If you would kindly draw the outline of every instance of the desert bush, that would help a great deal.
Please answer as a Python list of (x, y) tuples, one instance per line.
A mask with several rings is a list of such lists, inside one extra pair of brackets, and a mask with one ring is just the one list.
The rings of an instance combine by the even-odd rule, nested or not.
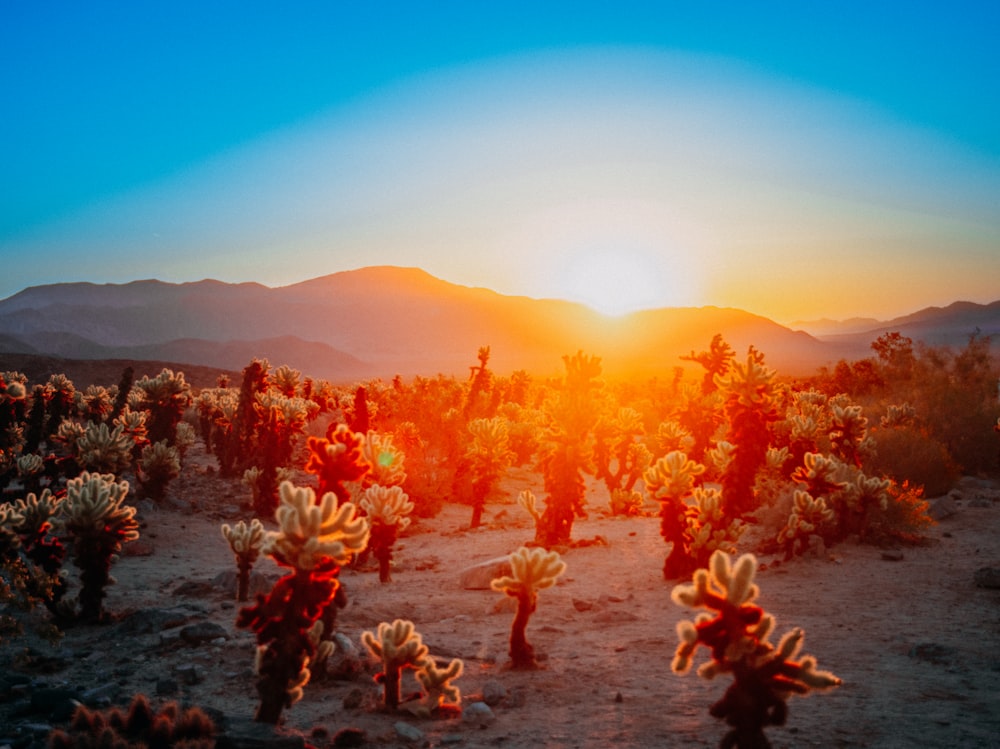
[(912, 425), (895, 428), (884, 428), (873, 431), (875, 450), (865, 461), (864, 468), (867, 473), (878, 476), (886, 476), (899, 483), (906, 482), (923, 488), (927, 496), (939, 496), (945, 494), (953, 486), (958, 474), (958, 468), (944, 444), (924, 430)]

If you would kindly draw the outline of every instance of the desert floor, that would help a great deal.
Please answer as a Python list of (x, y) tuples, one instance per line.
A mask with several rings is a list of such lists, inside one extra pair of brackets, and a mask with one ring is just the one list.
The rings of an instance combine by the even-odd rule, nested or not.
[[(605, 492), (593, 484), (588, 493), (589, 518), (576, 520), (572, 537), (607, 541), (566, 551), (567, 570), (555, 587), (543, 590), (526, 634), (542, 659), (538, 671), (516, 672), (506, 667), (513, 601), (493, 591), (465, 589), (459, 581), (463, 568), (506, 555), (533, 538), (533, 523), (513, 499), (523, 487), (542, 494), (538, 476), (520, 470), (503, 485), (509, 498), (488, 506), (485, 526), (469, 531), (470, 508), (448, 504), (436, 518), (416, 520), (397, 544), (393, 582), (380, 585), (376, 571), (347, 569), (340, 574), (350, 601), (338, 618), (338, 629), (358, 648), (361, 664), (353, 679), (325, 677), (307, 685), (303, 699), (285, 712), (281, 734), (301, 734), (314, 746), (329, 746), (337, 732), (350, 726), (365, 731), (366, 745), (492, 747), (716, 746), (726, 727), (706, 712), (728, 681), (674, 676), (669, 666), (677, 641), (675, 623), (694, 614), (674, 604), (661, 572), (665, 550), (656, 518), (607, 518)], [(805, 651), (844, 680), (841, 688), (791, 700), (787, 726), (767, 729), (774, 747), (1000, 747), (1000, 591), (975, 586), (974, 575), (982, 567), (1000, 567), (1000, 490), (996, 483), (966, 478), (954, 513), (929, 531), (929, 545), (901, 549), (902, 559), (873, 546), (843, 544), (821, 554), (777, 565), (763, 556), (758, 603), (777, 617), (777, 635), (795, 626), (806, 630)], [(109, 624), (71, 627), (57, 646), (45, 645), (28, 636), (6, 642), (0, 650), (0, 673), (29, 675), (33, 692), (45, 687), (102, 688), (119, 705), (141, 691), (158, 704), (170, 699), (219, 711), (231, 723), (248, 723), (257, 705), (253, 671), (254, 638), (234, 625), (238, 605), (219, 574), (236, 570), (232, 554), (219, 531), (220, 524), (248, 517), (241, 488), (221, 480), (195, 455), (161, 507), (139, 502), (142, 535), (114, 565), (106, 606), (113, 619)], [(466, 670), (459, 680), (464, 706), (488, 698), (493, 718), (421, 720), (405, 712), (390, 715), (377, 708), (381, 688), (372, 681), (377, 665), (364, 655), (359, 635), (397, 617), (413, 620), (434, 657), (463, 659)], [(24, 721), (45, 725), (44, 716), (24, 716), (24, 701), (9, 693), (0, 704), (0, 743)], [(186, 624), (216, 622), (225, 632), (211, 641), (189, 644), (178, 635)], [(279, 574), (273, 560), (261, 559), (254, 571), (273, 581)], [(414, 726), (423, 736), (411, 741), (399, 733), (398, 722)]]

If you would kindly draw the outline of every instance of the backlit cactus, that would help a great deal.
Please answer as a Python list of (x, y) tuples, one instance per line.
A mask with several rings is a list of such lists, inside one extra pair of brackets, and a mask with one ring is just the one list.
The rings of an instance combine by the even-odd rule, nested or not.
[(134, 517), (136, 508), (123, 504), (130, 487), (127, 481), (116, 481), (115, 475), (84, 472), (78, 478), (67, 481), (67, 494), (61, 505), (55, 524), (60, 534), (71, 538), (74, 563), (80, 571), (82, 586), (79, 594), (80, 616), (84, 621), (99, 621), (104, 617), (103, 602), (106, 587), (110, 581), (110, 568), (113, 558), (121, 551), (123, 544), (139, 538), (138, 524)]
[(276, 583), (268, 595), (258, 594), (254, 605), (240, 610), (236, 626), (250, 628), (256, 633), (258, 645), (257, 661), (259, 705), (255, 721), (277, 724), (283, 709), (292, 705), (309, 679), (309, 665), (320, 659), (328, 645), (320, 642), (321, 636), (330, 634), (322, 621), (334, 606), (340, 583), (337, 578), (340, 568), (351, 556), (363, 550), (368, 541), (368, 528), (364, 518), (356, 518), (354, 504), (346, 503), (339, 507), (334, 493), (325, 493), (318, 502), (313, 489), (297, 487), (286, 481), (279, 486), (280, 504), (275, 514), (280, 530), (264, 534), (260, 550), (291, 571)]
[(500, 417), (474, 419), (468, 423), (467, 429), (473, 439), (466, 450), (465, 458), (469, 464), (472, 475), (472, 497), (473, 509), (470, 527), (475, 528), (479, 527), (487, 498), (494, 487), (502, 478), (515, 457), (510, 448), (509, 434), (506, 420)]
[(401, 698), (400, 690), (402, 673), (404, 669), (418, 670), (424, 668), (428, 661), (428, 647), (423, 644), (421, 636), (416, 630), (412, 621), (400, 619), (396, 619), (392, 623), (382, 622), (378, 625), (377, 633), (366, 631), (362, 633), (362, 642), (372, 655), (381, 660), (383, 671), (376, 676), (376, 680), (383, 685), (383, 703), (386, 710), (394, 711), (399, 707)]
[(693, 567), (686, 547), (687, 533), (687, 505), (684, 500), (690, 496), (699, 478), (705, 471), (705, 466), (690, 459), (683, 452), (673, 451), (655, 462), (644, 474), (644, 478), (648, 494), (660, 503), (661, 535), (671, 547), (664, 563), (663, 572), (664, 578), (669, 580), (685, 574)]
[(767, 641), (774, 627), (774, 618), (753, 602), (760, 591), (753, 581), (757, 568), (755, 556), (746, 553), (732, 565), (727, 554), (716, 552), (710, 559), (709, 568), (695, 571), (692, 584), (677, 585), (672, 592), (672, 598), (678, 605), (709, 610), (694, 621), (679, 621), (677, 629), (680, 641), (672, 663), (673, 672), (683, 674), (689, 672), (696, 649), (702, 645), (710, 651), (712, 659), (698, 669), (699, 675), (709, 679), (724, 673), (732, 673), (733, 681), (722, 698), (709, 709), (712, 716), (726, 721), (732, 728), (722, 739), (719, 746), (727, 749), (732, 747), (765, 749), (771, 746), (763, 731), (769, 725), (784, 725), (787, 717), (787, 698), (794, 694), (805, 694), (838, 686), (842, 681), (831, 673), (816, 669), (816, 660), (810, 656), (797, 657), (804, 637), (803, 630), (796, 628), (785, 634), (776, 646)]
[(428, 658), (421, 669), (416, 672), (415, 676), (423, 691), (420, 704), (413, 712), (422, 717), (430, 717), (443, 711), (457, 711), (461, 709), (461, 690), (452, 682), (463, 674), (464, 666), (463, 661), (457, 658), (451, 660), (446, 667), (439, 668), (433, 659)]
[(339, 424), (330, 431), (326, 439), (309, 437), (307, 443), (310, 454), (304, 470), (317, 476), (319, 480), (319, 493), (332, 492), (340, 505), (352, 499), (346, 483), (360, 481), (372, 471), (371, 463), (365, 458), (363, 451), (364, 436), (353, 432), (344, 424)]
[(553, 586), (566, 567), (559, 554), (539, 547), (529, 548), (523, 547), (510, 555), (512, 574), (491, 580), (491, 588), (517, 599), (517, 608), (511, 631), (509, 652), (512, 669), (531, 669), (537, 666), (533, 648), (527, 641), (525, 631), (531, 614), (536, 610), (538, 591)]
[(143, 448), (137, 467), (137, 476), (140, 488), (144, 496), (155, 501), (161, 500), (165, 495), (169, 483), (179, 476), (181, 471), (181, 461), (179, 451), (176, 446), (168, 445), (165, 440), (148, 445)]
[(415, 507), (407, 495), (399, 486), (386, 487), (375, 485), (365, 490), (359, 502), (359, 507), (367, 513), (370, 526), (370, 538), (368, 547), (379, 563), (379, 572), (380, 582), (386, 583), (391, 581), (391, 568), (393, 548), (398, 536), (411, 522), (410, 515)]
[(120, 424), (110, 428), (107, 423), (98, 423), (88, 422), (82, 433), (76, 440), (76, 450), (77, 461), (84, 470), (97, 473), (119, 475), (132, 464), (132, 451), (134, 443), (124, 431), (124, 427)]
[(796, 490), (793, 497), (793, 506), (785, 525), (779, 530), (776, 541), (786, 549), (786, 561), (793, 557), (796, 552), (801, 553), (808, 541), (809, 536), (818, 532), (819, 528), (824, 524), (832, 522), (835, 516), (833, 510), (829, 508), (824, 498), (813, 498), (808, 492)]
[(238, 572), (237, 583), (237, 600), (244, 603), (248, 598), (250, 574), (255, 563), (259, 556), (264, 537), (264, 527), (259, 519), (255, 518), (248, 524), (242, 520), (232, 526), (224, 523), (221, 527), (222, 535), (228, 542), (236, 560)]
[(377, 484), (386, 487), (402, 485), (406, 478), (406, 474), (404, 466), (406, 456), (393, 443), (393, 434), (381, 434), (370, 431), (363, 435), (361, 447), (364, 460), (370, 467), (370, 471), (361, 478), (366, 487)]

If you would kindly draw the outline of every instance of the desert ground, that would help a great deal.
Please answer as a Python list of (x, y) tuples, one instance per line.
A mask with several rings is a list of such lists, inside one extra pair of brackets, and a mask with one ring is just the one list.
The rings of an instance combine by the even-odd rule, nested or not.
[[(468, 567), (504, 557), (533, 538), (532, 521), (514, 499), (523, 487), (542, 495), (539, 476), (527, 470), (513, 470), (479, 529), (469, 530), (470, 507), (447, 503), (435, 518), (416, 519), (397, 543), (392, 583), (381, 584), (374, 568), (347, 568), (340, 574), (350, 602), (339, 614), (338, 630), (356, 649), (355, 657), (335, 652), (336, 671), (310, 682), (301, 701), (285, 711), (278, 731), (251, 723), (257, 703), (253, 669), (255, 645), (252, 634), (235, 626), (234, 560), (219, 525), (251, 517), (241, 485), (220, 479), (196, 445), (163, 503), (137, 502), (142, 535), (116, 561), (105, 607), (113, 615), (107, 624), (70, 627), (57, 645), (46, 644), (30, 632), (0, 647), (0, 746), (42, 745), (46, 731), (66, 719), (38, 697), (62, 689), (110, 704), (127, 704), (136, 692), (148, 695), (155, 706), (170, 700), (207, 709), (234, 746), (346, 745), (350, 737), (364, 746), (553, 747), (715, 747), (727, 728), (707, 713), (728, 682), (673, 674), (669, 666), (677, 643), (676, 622), (694, 614), (674, 604), (661, 571), (666, 549), (655, 517), (608, 517), (605, 489), (594, 483), (588, 489), (588, 518), (576, 520), (572, 536), (581, 543), (562, 554), (568, 568), (556, 586), (542, 591), (526, 633), (541, 661), (538, 671), (510, 671), (507, 650), (514, 601), (487, 589), (467, 589), (460, 580)], [(804, 627), (806, 652), (844, 681), (838, 689), (791, 700), (787, 726), (767, 729), (773, 747), (1000, 747), (1000, 590), (976, 585), (977, 569), (1000, 566), (1000, 484), (967, 476), (951, 497), (954, 511), (929, 531), (926, 545), (889, 549), (848, 543), (784, 563), (775, 557), (761, 557), (759, 604), (777, 617), (777, 635), (793, 627)], [(431, 720), (381, 711), (375, 664), (360, 643), (361, 633), (398, 618), (411, 619), (437, 659), (461, 658), (463, 715)], [(256, 582), (268, 585), (281, 574), (272, 560), (263, 557), (254, 568)], [(209, 623), (199, 638), (188, 626)]]

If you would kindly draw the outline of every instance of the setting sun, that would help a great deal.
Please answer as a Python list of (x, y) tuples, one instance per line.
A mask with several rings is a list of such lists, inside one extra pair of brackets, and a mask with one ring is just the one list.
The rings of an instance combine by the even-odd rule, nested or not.
[(665, 305), (670, 294), (665, 287), (667, 281), (655, 262), (650, 258), (634, 251), (617, 251), (609, 249), (581, 252), (566, 261), (560, 270), (557, 282), (559, 295), (569, 300), (580, 302), (608, 316), (618, 316), (641, 310)]

